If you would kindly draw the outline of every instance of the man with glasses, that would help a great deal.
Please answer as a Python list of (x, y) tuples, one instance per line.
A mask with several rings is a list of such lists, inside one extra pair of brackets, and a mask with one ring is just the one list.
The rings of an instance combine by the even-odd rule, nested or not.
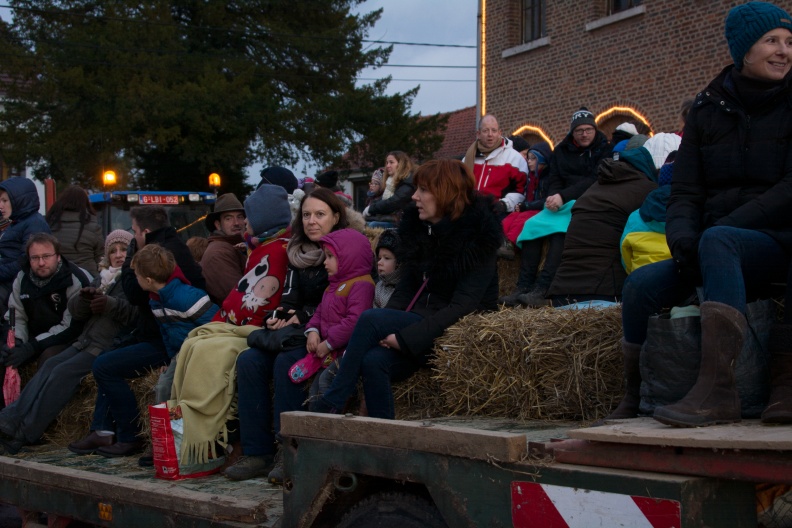
[(29, 238), (26, 247), (27, 260), (22, 263), (21, 268), (14, 281), (9, 302), (9, 311), (4, 315), (8, 323), (10, 311), (14, 310), (16, 346), (10, 348), (4, 343), (0, 349), (3, 365), (17, 367), (38, 358), (40, 364), (64, 349), (79, 336), (80, 328), (71, 325), (72, 319), (67, 307), (68, 299), (90, 283), (89, 274), (60, 255), (60, 242), (49, 233), (36, 233)]
[[(569, 133), (556, 147), (550, 160), (547, 188), (547, 196), (544, 207), (547, 212), (558, 214), (533, 217), (528, 220), (518, 240), (524, 250), (529, 246), (538, 246), (540, 252), (542, 244), (549, 243), (544, 266), (534, 286), (533, 290), (518, 297), (519, 302), (527, 306), (534, 307), (546, 304), (545, 295), (560, 264), (564, 245), (565, 232), (571, 218), (570, 203), (579, 198), (597, 179), (597, 167), (601, 159), (611, 156), (611, 147), (606, 136), (597, 127), (594, 115), (584, 106), (573, 114)], [(552, 216), (545, 230), (534, 228), (539, 224), (535, 220), (548, 218)], [(524, 238), (529, 232), (531, 239)]]

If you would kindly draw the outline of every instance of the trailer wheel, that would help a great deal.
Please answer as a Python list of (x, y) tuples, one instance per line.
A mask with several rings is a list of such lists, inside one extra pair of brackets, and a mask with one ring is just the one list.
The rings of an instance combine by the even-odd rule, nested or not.
[(440, 513), (432, 503), (416, 495), (392, 492), (375, 494), (365, 499), (351, 508), (342, 518), (337, 528), (447, 528)]

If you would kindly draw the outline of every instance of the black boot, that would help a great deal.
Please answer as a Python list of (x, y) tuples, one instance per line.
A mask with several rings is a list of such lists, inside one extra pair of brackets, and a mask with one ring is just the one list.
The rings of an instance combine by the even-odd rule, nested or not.
[(772, 326), (768, 346), (771, 356), (771, 394), (767, 406), (761, 416), (762, 423), (785, 424), (792, 423), (792, 324), (786, 323), (780, 323)]
[(742, 349), (748, 326), (745, 316), (733, 307), (722, 303), (708, 301), (701, 304), (701, 320), (702, 342), (701, 362), (696, 383), (684, 398), (675, 404), (659, 407), (655, 410), (654, 418), (664, 424), (682, 427), (699, 427), (725, 423), (741, 422), (741, 406), (735, 383), (734, 368), (737, 357)]
[(622, 339), (621, 343), (623, 354), (625, 393), (624, 397), (617, 407), (604, 419), (606, 420), (636, 418), (638, 415), (640, 400), (640, 393), (641, 377), (639, 365), (639, 361), (641, 348), (641, 344), (630, 343)]

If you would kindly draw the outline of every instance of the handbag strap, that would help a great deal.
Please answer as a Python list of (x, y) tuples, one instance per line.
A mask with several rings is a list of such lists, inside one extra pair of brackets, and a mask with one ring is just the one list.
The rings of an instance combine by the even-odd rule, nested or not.
[(408, 312), (412, 309), (418, 298), (426, 286), (427, 283), (429, 279), (425, 278), (421, 286), (407, 307), (405, 311)]

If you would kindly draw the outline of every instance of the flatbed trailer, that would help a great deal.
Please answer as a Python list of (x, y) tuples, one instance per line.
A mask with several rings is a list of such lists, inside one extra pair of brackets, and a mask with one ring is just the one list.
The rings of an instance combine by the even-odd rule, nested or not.
[(369, 418), (294, 412), (281, 416), (286, 480), (282, 488), (269, 485), (264, 478), (234, 483), (219, 475), (178, 481), (155, 480), (152, 468), (139, 468), (135, 457), (120, 459), (75, 455), (62, 448), (36, 445), (13, 457), (0, 457), (0, 502), (17, 506), (33, 527), (46, 512), (49, 526), (67, 526), (72, 520), (96, 526), (145, 526), (326, 528), (394, 527), (402, 528), (627, 526), (632, 527), (757, 527), (756, 484), (792, 484), (792, 426), (764, 427), (754, 421), (699, 429), (674, 429), (648, 419), (616, 421), (594, 428), (582, 428), (578, 422), (525, 422), (480, 418), (443, 418), (419, 421), (392, 421)]

